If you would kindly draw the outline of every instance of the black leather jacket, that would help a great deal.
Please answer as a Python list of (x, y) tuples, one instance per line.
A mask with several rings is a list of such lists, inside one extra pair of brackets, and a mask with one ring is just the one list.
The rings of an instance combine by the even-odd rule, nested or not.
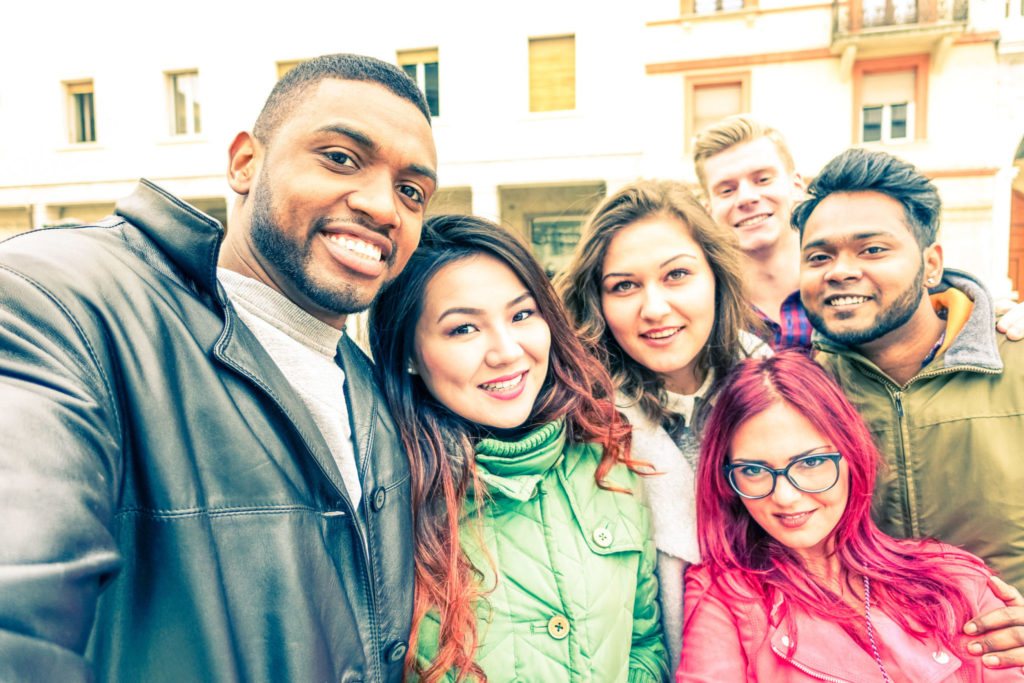
[(117, 209), (117, 216), (90, 227), (41, 230), (12, 238), (0, 246), (0, 680), (46, 681), (399, 681), (412, 612), (412, 560), (408, 465), (393, 424), (373, 382), (369, 362), (347, 338), (340, 344), (346, 395), (365, 496), (357, 508), (348, 498), (339, 471), (310, 414), (267, 354), (231, 309), (215, 280), (221, 226), (145, 180)]

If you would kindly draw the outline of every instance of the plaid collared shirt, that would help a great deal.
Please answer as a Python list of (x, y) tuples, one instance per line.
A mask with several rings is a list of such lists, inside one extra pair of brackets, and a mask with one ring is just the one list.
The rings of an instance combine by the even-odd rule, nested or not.
[(812, 327), (808, 319), (800, 298), (800, 291), (795, 291), (784, 299), (779, 311), (781, 324), (773, 320), (756, 306), (751, 306), (758, 316), (771, 330), (774, 336), (770, 343), (774, 350), (779, 350), (795, 347), (806, 349), (811, 349)]

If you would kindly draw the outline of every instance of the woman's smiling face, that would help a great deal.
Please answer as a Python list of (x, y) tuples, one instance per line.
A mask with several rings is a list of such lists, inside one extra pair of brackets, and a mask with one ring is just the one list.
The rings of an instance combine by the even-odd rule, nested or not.
[(532, 293), (507, 264), (487, 254), (477, 254), (442, 266), (425, 287), (422, 312), (415, 330), (415, 358), (413, 366), (432, 395), (448, 409), (465, 419), (484, 426), (505, 429), (517, 427), (529, 418), (548, 371), (551, 337), (548, 325), (539, 314)]
[[(844, 458), (838, 461), (838, 477), (832, 487), (818, 493), (809, 493), (796, 488), (785, 476), (777, 475), (773, 493), (759, 499), (741, 498), (749, 514), (765, 531), (780, 543), (794, 550), (807, 564), (816, 566), (831, 553), (832, 535), (846, 508), (849, 496), (849, 468)], [(780, 470), (802, 456), (836, 452), (834, 445), (823, 435), (791, 404), (780, 401), (750, 418), (737, 429), (732, 441), (731, 464), (761, 465)], [(831, 469), (832, 464), (824, 459), (815, 459), (809, 464)]]
[(704, 379), (696, 366), (696, 358), (707, 343), (714, 325), (715, 311), (715, 281), (713, 272), (701, 247), (693, 238), (687, 225), (674, 216), (660, 214), (639, 220), (620, 229), (609, 243), (604, 260), (601, 285), (603, 314), (609, 330), (624, 352), (641, 365), (662, 376), (668, 389), (681, 393), (694, 393)]

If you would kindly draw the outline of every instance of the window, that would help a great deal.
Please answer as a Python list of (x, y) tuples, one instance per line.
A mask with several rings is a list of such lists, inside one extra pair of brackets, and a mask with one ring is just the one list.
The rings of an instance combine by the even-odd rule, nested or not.
[(69, 133), (70, 143), (87, 143), (96, 141), (96, 132), (94, 110), (94, 88), (92, 80), (87, 80), (65, 84), (68, 99)]
[(718, 74), (690, 77), (686, 81), (686, 100), (687, 106), (686, 139), (690, 140), (703, 129), (730, 115), (746, 112), (750, 110), (750, 71), (730, 74)]
[(541, 216), (533, 217), (530, 222), (533, 252), (550, 277), (567, 266), (576, 245), (580, 240), (582, 225), (586, 217), (582, 215), (562, 215), (558, 216)]
[(169, 72), (167, 76), (169, 92), (170, 114), (170, 135), (193, 135), (201, 132), (199, 84), (197, 71)]
[(908, 115), (913, 108), (915, 84), (915, 73), (911, 70), (863, 75), (862, 82), (862, 142), (889, 142), (909, 139), (913, 139), (913, 121), (908, 119)]
[(744, 5), (743, 0), (694, 0), (694, 14), (708, 14), (725, 11), (733, 11), (742, 9)]
[(288, 60), (286, 61), (279, 61), (276, 63), (277, 77), (279, 80), (289, 71), (304, 60)]
[(439, 61), (437, 48), (416, 50), (397, 51), (397, 63), (413, 81), (415, 81), (425, 95), (431, 116), (436, 117), (440, 115), (439, 102)]
[(33, 228), (31, 211), (22, 205), (17, 207), (0, 207), (0, 239), (4, 239), (15, 234), (29, 230)]
[(862, 137), (862, 142), (889, 142), (907, 139), (912, 139), (912, 121), (908, 120), (908, 113), (913, 104), (904, 102), (898, 104), (867, 106), (862, 109), (863, 124)]
[(543, 112), (575, 109), (575, 36), (569, 36), (534, 38), (529, 39), (529, 112)]
[(928, 55), (862, 61), (854, 66), (855, 123), (854, 143), (894, 143), (924, 138)]
[(881, 26), (886, 26), (916, 23), (918, 19), (918, 11), (917, 0), (862, 0), (862, 26), (866, 28)]
[(607, 195), (607, 186), (603, 181), (575, 184), (546, 184), (523, 186), (499, 186), (498, 193), (500, 222), (512, 232), (522, 236), (530, 243), (534, 254), (550, 276), (565, 266), (580, 238), (580, 229), (586, 217)]
[(757, 0), (680, 0), (680, 11), (683, 16), (690, 15), (712, 15), (717, 13), (737, 11), (745, 9), (755, 9), (758, 5)]
[(737, 83), (721, 84), (699, 85), (693, 89), (693, 118), (695, 133), (729, 115), (741, 113), (743, 109), (742, 102), (742, 83)]

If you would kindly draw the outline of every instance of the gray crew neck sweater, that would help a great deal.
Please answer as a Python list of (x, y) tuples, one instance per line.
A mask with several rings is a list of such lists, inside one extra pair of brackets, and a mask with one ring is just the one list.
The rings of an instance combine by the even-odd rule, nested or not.
[(218, 268), (218, 278), (241, 319), (257, 338), (310, 411), (324, 438), (338, 467), (353, 507), (358, 508), (362, 493), (344, 390), (345, 374), (336, 359), (343, 332), (313, 317), (279, 292), (256, 280), (223, 268)]

